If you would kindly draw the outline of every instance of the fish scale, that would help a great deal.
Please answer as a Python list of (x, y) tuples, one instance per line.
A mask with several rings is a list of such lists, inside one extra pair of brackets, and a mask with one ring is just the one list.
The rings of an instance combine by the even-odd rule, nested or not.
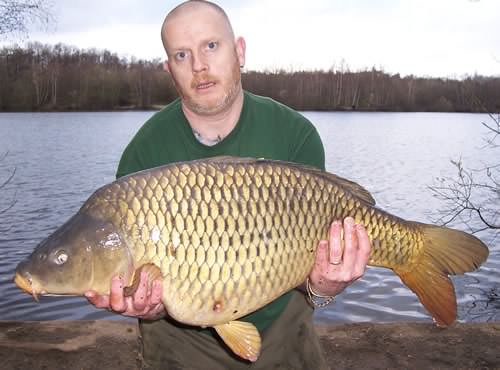
[[(122, 186), (107, 193), (117, 194), (116, 198), (134, 199), (131, 209), (137, 220), (131, 226), (129, 217), (123, 214), (123, 207), (115, 207), (113, 219), (117, 227), (123, 228), (131, 235), (137, 235), (137, 230), (142, 230), (141, 238), (133, 238), (127, 242), (132, 246), (136, 266), (153, 261), (159, 264), (165, 277), (166, 302), (182, 302), (182, 306), (169, 309), (179, 313), (178, 319), (184, 322), (194, 306), (202, 322), (189, 322), (196, 325), (204, 324), (208, 321), (226, 322), (254, 310), (290, 289), (290, 284), (298, 284), (305, 279), (314, 259), (313, 248), (321, 238), (326, 236), (326, 227), (332, 217), (320, 213), (315, 215), (322, 223), (314, 223), (310, 205), (316, 189), (322, 189), (326, 186), (321, 179), (312, 178), (308, 173), (305, 177), (299, 170), (275, 171), (272, 164), (264, 163), (249, 170), (244, 164), (227, 164), (221, 168), (211, 164), (203, 166), (190, 166), (183, 164), (173, 166), (167, 175), (161, 172), (150, 171), (142, 177), (137, 177), (126, 186)], [(253, 267), (253, 275), (248, 276), (250, 269), (247, 263), (247, 276), (241, 274), (245, 264), (244, 259), (235, 260), (234, 249), (256, 248), (240, 242), (246, 234), (260, 252), (260, 262), (249, 261)], [(211, 275), (219, 276), (219, 268), (225, 264), (232, 268), (223, 269), (222, 279), (225, 285), (221, 292), (214, 292), (214, 282), (205, 277), (212, 268), (216, 271)], [(344, 204), (333, 197), (318, 196), (316, 201), (323, 203), (314, 211), (331, 212), (334, 204)], [(246, 290), (255, 291), (256, 287), (249, 284), (259, 285), (262, 301), (240, 302), (239, 298)], [(234, 222), (229, 216), (231, 194), (237, 194), (243, 199), (238, 204), (238, 221)], [(221, 248), (226, 251), (231, 248), (231, 252), (220, 256), (217, 267), (206, 260), (205, 250), (212, 255)], [(286, 227), (281, 228), (282, 223), (278, 214), (266, 212), (275, 208), (287, 210)], [(203, 195), (194, 200), (201, 203), (196, 206), (189, 206), (184, 194)], [(153, 206), (163, 201), (167, 204), (166, 212), (162, 211), (160, 219), (166, 218), (164, 225), (157, 218), (160, 208)], [(205, 302), (205, 317), (199, 312), (202, 302), (193, 296), (201, 295), (205, 297), (212, 297)], [(158, 255), (158, 251), (165, 251), (169, 249), (164, 244), (166, 240), (173, 243), (173, 254)], [(153, 229), (161, 227), (159, 233), (166, 236), (152, 242), (151, 234)], [(215, 301), (224, 303), (225, 309), (214, 313), (213, 305)], [(203, 236), (194, 233), (195, 225), (202, 225)], [(284, 253), (292, 247), (304, 252), (292, 254)], [(180, 270), (181, 274), (177, 276), (178, 266), (186, 263), (190, 266)], [(234, 316), (230, 313), (242, 306), (247, 308), (238, 310), (238, 316)], [(281, 181), (273, 180), (273, 174), (284, 177)], [(267, 276), (273, 275), (273, 284), (268, 284)], [(295, 271), (291, 275), (286, 266), (293, 266)], [(237, 232), (239, 237), (233, 238), (228, 231)], [(249, 254), (258, 257), (251, 250)], [(194, 289), (188, 284), (195, 284)], [(289, 261), (290, 256), (296, 259)]]
[[(227, 212), (227, 204), (223, 203), (220, 207), (215, 205), (212, 201), (221, 202), (221, 192), (217, 190), (211, 193), (205, 192), (206, 195), (211, 194), (203, 199), (204, 203), (201, 208), (211, 208), (210, 214), (205, 215), (205, 220), (209, 220), (204, 223), (205, 234), (214, 236), (217, 231), (219, 232), (219, 243), (213, 243), (218, 240), (212, 239), (210, 245), (217, 245), (226, 250), (229, 246), (227, 234), (222, 232), (225, 227), (225, 223), (219, 222), (218, 227), (216, 220), (220, 220), (219, 213), (224, 217)], [(263, 228), (270, 229), (274, 227), (272, 218), (268, 215), (265, 219), (258, 213), (264, 210), (265, 206), (258, 202), (247, 203), (248, 213), (252, 220), (255, 218), (255, 223), (258, 231), (262, 233)], [(246, 185), (249, 186), (249, 189), (244, 188), (242, 192), (238, 191), (248, 202), (250, 193), (253, 192), (264, 183), (270, 184), (269, 179), (261, 179), (264, 173), (263, 169), (259, 169), (256, 173), (255, 181), (252, 182), (250, 176), (246, 176)], [(173, 173), (183, 174), (178, 179), (180, 185), (175, 184), (175, 193), (180, 194), (179, 186), (185, 185), (194, 185), (194, 179), (198, 177), (198, 183), (201, 183), (200, 176), (191, 175), (194, 171), (189, 172), (189, 168), (184, 167), (184, 172), (174, 170)], [(205, 178), (208, 178), (207, 182), (219, 186), (223, 186), (223, 178), (212, 166), (209, 170), (202, 173)], [(234, 260), (226, 256), (224, 262), (233, 265), (232, 274), (234, 281), (238, 281), (241, 275), (240, 272), (241, 266)], [(175, 226), (176, 232), (182, 232), (184, 228), (183, 218), (178, 217), (178, 207), (170, 207), (177, 216), (169, 215), (176, 221), (172, 222)], [(188, 257), (187, 261), (192, 267), (195, 260), (188, 258), (194, 253), (192, 249), (188, 249)], [(199, 269), (193, 268), (190, 271), (190, 276), (196, 275)], [(179, 252), (182, 260), (184, 254), (182, 250), (185, 246), (183, 245), (176, 248), (182, 248)], [(237, 173), (233, 168), (229, 167), (226, 172)], [(229, 286), (228, 291), (234, 291), (232, 281)], [(186, 181), (185, 175), (193, 179), (192, 182)], [(206, 245), (199, 249), (199, 251), (211, 247)], [(136, 254), (136, 259), (143, 260), (144, 258)], [(198, 258), (197, 264), (201, 266), (200, 261), (204, 258)], [(172, 184), (174, 177), (170, 177), (169, 184)], [(232, 301), (232, 297), (228, 296), (225, 300)], [(165, 268), (170, 265), (166, 263), (161, 265)], [(142, 207), (147, 209), (148, 205), (144, 203)], [(157, 223), (150, 223), (149, 226), (152, 227)], [(277, 230), (273, 230), (272, 234), (277, 234)], [(169, 271), (163, 271), (168, 277)], [(237, 178), (236, 183), (242, 183)], [(218, 212), (222, 207), (223, 212)], [(139, 209), (134, 211), (139, 214)], [(266, 191), (263, 196), (266, 197), (267, 193)], [(145, 225), (137, 225), (142, 228)], [(281, 254), (277, 254), (277, 260)], [(204, 288), (210, 290), (210, 286)], [(226, 195), (231, 192), (225, 191)], [(238, 173), (245, 173), (244, 170)], [(141, 247), (137, 247), (139, 252)], [(182, 297), (183, 302), (186, 297)], [(185, 262), (181, 260), (179, 263)], [(141, 191), (140, 186), (138, 191)], [(145, 185), (146, 182), (141, 183)], [(173, 198), (169, 200), (174, 201)], [(160, 182), (154, 182), (159, 184)], [(174, 235), (173, 239), (176, 239)], [(242, 170), (241, 166), (239, 169)], [(270, 172), (268, 168), (268, 173)], [(247, 287), (251, 289), (252, 287)]]
[(431, 314), (438, 325), (450, 325), (456, 319), (456, 300), (453, 286), (447, 274), (458, 274), (474, 270), (487, 258), (488, 250), (479, 239), (460, 231), (400, 219), (376, 207), (372, 196), (359, 185), (343, 178), (309, 167), (280, 161), (220, 157), (172, 164), (131, 174), (99, 189), (88, 199), (77, 214), (36, 248), (29, 258), (18, 265), (15, 280), (17, 285), (31, 294), (81, 294), (90, 289), (107, 295), (111, 277), (120, 274), (132, 284), (124, 290), (131, 295), (137, 287), (139, 271), (145, 271), (153, 279), (159, 277), (163, 283), (162, 302), (171, 317), (186, 324), (213, 327), (231, 349), (240, 356), (255, 362), (260, 349), (260, 337), (253, 324), (236, 322), (241, 317), (256, 310), (304, 282), (313, 266), (319, 241), (327, 238), (330, 222), (350, 216), (365, 226), (372, 246), (368, 264), (392, 269), (417, 296)]

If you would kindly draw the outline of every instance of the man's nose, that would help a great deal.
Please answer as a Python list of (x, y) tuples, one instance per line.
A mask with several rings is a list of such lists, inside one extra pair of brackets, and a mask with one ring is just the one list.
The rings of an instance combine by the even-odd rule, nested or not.
[(199, 53), (197, 53), (192, 55), (192, 66), (193, 72), (200, 72), (205, 71), (208, 67), (208, 66), (205, 59), (203, 55)]

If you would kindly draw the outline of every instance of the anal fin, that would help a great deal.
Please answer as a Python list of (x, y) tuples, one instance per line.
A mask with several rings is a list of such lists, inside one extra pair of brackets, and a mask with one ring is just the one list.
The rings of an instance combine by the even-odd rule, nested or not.
[(161, 271), (158, 266), (152, 263), (149, 263), (142, 265), (137, 269), (134, 272), (132, 283), (128, 286), (124, 288), (124, 296), (132, 296), (136, 291), (139, 285), (140, 281), (141, 272), (143, 271), (148, 274), (148, 281), (151, 285), (153, 281), (158, 279), (162, 279), (162, 275)]
[(214, 328), (225, 343), (235, 354), (249, 361), (254, 362), (257, 360), (261, 349), (261, 337), (256, 327), (251, 323), (240, 321), (231, 321), (227, 323), (215, 326)]

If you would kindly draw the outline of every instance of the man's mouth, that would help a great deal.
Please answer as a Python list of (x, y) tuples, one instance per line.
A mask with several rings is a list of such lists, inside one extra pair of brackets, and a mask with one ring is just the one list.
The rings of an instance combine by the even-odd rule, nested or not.
[(196, 89), (199, 90), (205, 90), (211, 87), (215, 86), (215, 82), (203, 82), (196, 84)]

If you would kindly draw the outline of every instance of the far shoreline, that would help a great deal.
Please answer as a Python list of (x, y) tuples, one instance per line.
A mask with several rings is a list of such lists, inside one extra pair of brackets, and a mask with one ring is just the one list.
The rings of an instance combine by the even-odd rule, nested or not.
[[(5, 113), (103, 113), (110, 112), (108, 113), (123, 112), (158, 112), (170, 103), (163, 105), (154, 105), (146, 107), (118, 107), (110, 109), (83, 110), (73, 109), (51, 109), (29, 110), (0, 110), (0, 114)], [(302, 110), (297, 110), (300, 112), (315, 112), (338, 113), (348, 112), (357, 113), (437, 113), (480, 114), (492, 114), (488, 112), (481, 112), (469, 110), (438, 111), (428, 110), (405, 110), (363, 109), (349, 108), (347, 107), (343, 109), (324, 109)]]

